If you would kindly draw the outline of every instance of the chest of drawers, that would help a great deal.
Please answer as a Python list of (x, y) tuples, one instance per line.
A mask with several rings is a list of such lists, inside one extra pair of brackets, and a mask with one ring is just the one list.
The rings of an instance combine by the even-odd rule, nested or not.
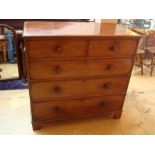
[(32, 119), (32, 125), (34, 130), (39, 129), (46, 123), (58, 120), (62, 120), (86, 116), (105, 115), (112, 115), (114, 119), (119, 119), (121, 117), (123, 105), (132, 70), (134, 58), (138, 45), (140, 37), (136, 34), (118, 25), (114, 33), (105, 35), (101, 32), (97, 23), (88, 23), (56, 22), (27, 22), (24, 26), (24, 36), (26, 51), (26, 58), (28, 73), (29, 89), (31, 105)]

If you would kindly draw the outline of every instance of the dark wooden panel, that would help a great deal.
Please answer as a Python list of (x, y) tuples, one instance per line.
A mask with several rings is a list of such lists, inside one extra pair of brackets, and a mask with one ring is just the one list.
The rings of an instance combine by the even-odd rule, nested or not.
[(95, 56), (112, 57), (129, 56), (133, 56), (135, 53), (135, 51), (137, 47), (137, 42), (133, 39), (124, 39), (118, 38), (116, 39), (110, 39), (94, 40), (90, 41), (89, 44), (88, 55), (91, 56)]
[(126, 87), (128, 82), (128, 78), (124, 77), (111, 77), (107, 78), (104, 78), (76, 80), (68, 80), (62, 81), (64, 80), (58, 81), (38, 82), (31, 84), (30, 90), (31, 88), (31, 94), (32, 100), (36, 101), (54, 99), (52, 98), (57, 98), (77, 96), (85, 96), (104, 95), (120, 93), (118, 94), (123, 93), (126, 91)]
[(33, 109), (33, 117), (34, 119), (39, 121), (42, 120), (52, 119), (57, 119), (73, 117), (80, 116), (97, 114), (104, 113), (113, 112), (121, 110), (122, 106), (123, 98), (123, 96), (105, 96), (101, 97), (97, 97), (78, 99), (66, 100), (62, 100), (45, 102), (35, 103), (32, 105)]
[(28, 41), (28, 52), (29, 58), (34, 58), (32, 59), (41, 58), (64, 57), (83, 57), (85, 55), (86, 43), (84, 40), (60, 40), (47, 39), (43, 40), (36, 40)]
[(36, 80), (58, 78), (65, 78), (69, 77), (71, 78), (76, 77), (80, 77), (85, 76), (83, 77), (96, 76), (101, 76), (118, 75), (122, 75), (126, 74), (128, 75), (130, 73), (132, 65), (132, 59), (104, 59), (100, 60), (72, 60), (68, 61), (58, 60), (57, 61), (51, 60), (44, 61), (30, 62), (30, 75), (32, 80)]

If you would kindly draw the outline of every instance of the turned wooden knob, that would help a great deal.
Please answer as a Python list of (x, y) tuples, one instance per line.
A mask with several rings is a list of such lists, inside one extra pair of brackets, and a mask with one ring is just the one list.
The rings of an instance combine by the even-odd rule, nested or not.
[(102, 85), (103, 90), (104, 89), (108, 89), (111, 85), (111, 83), (109, 82), (105, 83)]
[(55, 112), (60, 112), (62, 110), (57, 106), (55, 106), (54, 109)]
[(108, 106), (107, 105), (104, 101), (102, 101), (99, 103), (100, 107), (104, 108)]
[(60, 94), (62, 91), (63, 90), (59, 87), (54, 87), (54, 92)]
[(112, 64), (108, 64), (106, 67), (107, 70), (110, 70), (114, 68), (114, 65)]
[(55, 69), (54, 69), (56, 73), (60, 73), (64, 70), (59, 66), (55, 66)]
[(113, 43), (113, 44), (114, 45), (110, 46), (110, 50), (113, 51), (117, 51), (118, 50), (118, 46), (117, 43)]
[(58, 46), (56, 46), (54, 51), (57, 53), (60, 53), (62, 51), (62, 47)]

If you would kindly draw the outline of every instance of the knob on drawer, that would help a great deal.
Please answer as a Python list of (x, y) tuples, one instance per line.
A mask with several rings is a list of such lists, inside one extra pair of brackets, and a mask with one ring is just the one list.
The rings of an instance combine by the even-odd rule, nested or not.
[(117, 51), (118, 49), (118, 45), (115, 41), (110, 47), (109, 49), (112, 51)]
[(107, 70), (110, 70), (114, 68), (114, 65), (112, 64), (108, 64), (106, 67)]
[(54, 70), (55, 70), (56, 73), (60, 73), (64, 70), (60, 67), (62, 66), (55, 66)]
[(57, 106), (56, 106), (52, 109), (56, 112), (60, 112), (62, 110)]
[(102, 101), (99, 103), (100, 107), (105, 108), (107, 107), (107, 103), (106, 103), (103, 101)]
[(61, 53), (62, 51), (62, 47), (60, 46), (56, 46), (55, 45), (54, 50), (56, 53)]
[(105, 83), (102, 85), (103, 90), (104, 89), (109, 89), (109, 88), (111, 85), (111, 83), (109, 82)]
[(54, 92), (55, 92), (59, 94), (63, 91), (62, 90), (60, 87), (54, 87)]

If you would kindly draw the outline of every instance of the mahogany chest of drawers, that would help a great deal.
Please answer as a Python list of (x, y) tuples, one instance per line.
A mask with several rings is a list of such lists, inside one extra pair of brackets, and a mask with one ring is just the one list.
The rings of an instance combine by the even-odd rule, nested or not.
[(39, 129), (46, 123), (58, 120), (62, 120), (86, 116), (105, 115), (112, 115), (114, 119), (119, 119), (121, 116), (123, 105), (133, 65), (134, 57), (136, 53), (140, 37), (140, 36), (133, 32), (118, 25), (113, 33), (106, 34), (100, 30), (101, 25), (99, 23), (69, 22), (26, 22), (24, 26), (24, 36), (26, 51), (26, 58), (28, 73), (29, 89), (31, 105), (32, 119), (32, 125), (34, 130)]

